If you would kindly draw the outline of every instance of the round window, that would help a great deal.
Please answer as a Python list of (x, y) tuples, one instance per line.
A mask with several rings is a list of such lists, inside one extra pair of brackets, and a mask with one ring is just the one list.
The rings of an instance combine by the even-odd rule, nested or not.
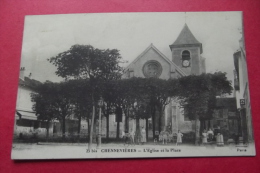
[(158, 77), (160, 76), (162, 72), (162, 68), (161, 64), (157, 61), (153, 60), (149, 60), (151, 61), (146, 62), (143, 67), (143, 72), (145, 77), (149, 78), (150, 77)]

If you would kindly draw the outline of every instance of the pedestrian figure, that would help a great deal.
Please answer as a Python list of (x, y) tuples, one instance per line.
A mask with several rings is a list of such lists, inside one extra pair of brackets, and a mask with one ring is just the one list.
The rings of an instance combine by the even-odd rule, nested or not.
[(126, 135), (124, 130), (122, 130), (122, 138), (125, 144), (126, 140)]
[(180, 145), (182, 143), (182, 139), (183, 135), (180, 131), (181, 130), (178, 130), (177, 137), (177, 139), (176, 146)]
[(211, 142), (213, 140), (214, 134), (214, 133), (211, 129), (210, 127), (207, 133), (208, 138), (208, 142)]
[(236, 146), (239, 142), (239, 134), (235, 133), (234, 138), (234, 139)]
[(123, 129), (122, 131), (122, 135), (121, 135), (123, 139), (125, 137), (125, 133)]
[(130, 136), (133, 143), (135, 142), (134, 137), (135, 139), (135, 133), (134, 129), (131, 129), (130, 132)]
[(142, 127), (141, 134), (141, 140), (142, 146), (146, 141), (146, 129), (145, 131), (144, 127)]
[(223, 135), (222, 135), (220, 127), (218, 125), (217, 131), (216, 129), (217, 134), (216, 139), (217, 146), (224, 146), (224, 144)]
[(220, 146), (224, 146), (224, 143), (223, 134), (220, 134)]
[(220, 144), (220, 133), (217, 133), (216, 138), (216, 142), (218, 147)]
[(159, 131), (155, 131), (154, 143), (156, 143), (156, 145), (159, 140)]
[(160, 134), (162, 138), (162, 144), (167, 144), (167, 142), (169, 134), (166, 130), (160, 132), (162, 133)]
[(207, 142), (207, 133), (205, 129), (202, 134), (202, 144), (206, 144)]

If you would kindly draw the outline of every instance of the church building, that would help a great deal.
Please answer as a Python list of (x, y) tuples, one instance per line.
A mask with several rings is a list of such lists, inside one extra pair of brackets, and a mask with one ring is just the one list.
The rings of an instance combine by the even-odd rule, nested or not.
[[(171, 51), (172, 57), (167, 57), (159, 50), (152, 44), (151, 44), (133, 61), (126, 67), (123, 77), (126, 78), (136, 77), (149, 78), (151, 77), (165, 79), (172, 79), (181, 77), (189, 75), (199, 75), (206, 72), (205, 63), (205, 59), (201, 55), (203, 51), (202, 43), (197, 40), (190, 30), (187, 24), (185, 24), (179, 35), (173, 43), (169, 45)], [(181, 130), (183, 132), (190, 132), (193, 128), (193, 124), (188, 118), (184, 116), (183, 112), (177, 102), (172, 101), (171, 103), (166, 106), (162, 126), (164, 128), (166, 128), (175, 133), (177, 130)], [(135, 128), (135, 120), (130, 120), (130, 128)], [(142, 126), (146, 126), (144, 121), (139, 123)], [(123, 127), (120, 128), (123, 130)]]

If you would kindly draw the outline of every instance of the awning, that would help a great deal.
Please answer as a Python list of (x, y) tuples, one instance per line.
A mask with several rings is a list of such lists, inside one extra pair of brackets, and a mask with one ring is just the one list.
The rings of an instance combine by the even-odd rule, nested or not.
[(20, 111), (16, 111), (16, 114), (19, 116), (21, 116), (21, 119), (36, 120), (37, 120), (37, 117), (34, 112), (30, 112)]

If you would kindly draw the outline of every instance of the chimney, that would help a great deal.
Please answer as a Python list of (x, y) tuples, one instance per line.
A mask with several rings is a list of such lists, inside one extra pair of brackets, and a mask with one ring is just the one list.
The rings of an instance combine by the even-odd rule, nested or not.
[(25, 67), (21, 67), (20, 70), (20, 74), (19, 78), (23, 80), (24, 80), (24, 75)]

